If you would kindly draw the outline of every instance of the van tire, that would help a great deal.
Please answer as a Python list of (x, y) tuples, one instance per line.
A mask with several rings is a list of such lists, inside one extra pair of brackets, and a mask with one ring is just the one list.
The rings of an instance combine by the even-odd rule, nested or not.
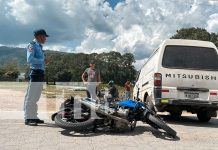
[(149, 100), (149, 96), (147, 92), (146, 92), (144, 96), (143, 104), (144, 103), (145, 103), (149, 109), (155, 112), (154, 103), (153, 105), (152, 101)]
[(210, 115), (209, 117), (207, 111), (201, 111), (203, 112), (199, 112), (198, 111), (197, 116), (200, 122), (209, 122), (211, 118)]
[(146, 99), (146, 102), (145, 102), (149, 109), (155, 112), (155, 107), (153, 103), (148, 99)]

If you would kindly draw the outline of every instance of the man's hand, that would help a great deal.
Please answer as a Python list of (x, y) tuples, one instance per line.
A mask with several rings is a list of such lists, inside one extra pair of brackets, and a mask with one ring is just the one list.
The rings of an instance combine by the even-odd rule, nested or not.
[(45, 62), (45, 64), (48, 65), (49, 63), (48, 59), (46, 57)]

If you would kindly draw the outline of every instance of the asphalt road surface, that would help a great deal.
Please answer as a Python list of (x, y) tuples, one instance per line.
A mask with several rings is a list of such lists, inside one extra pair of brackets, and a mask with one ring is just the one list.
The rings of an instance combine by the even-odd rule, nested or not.
[(0, 150), (25, 150), (23, 149), (32, 150), (63, 150), (67, 149), (80, 150), (126, 150), (141, 150), (150, 149), (154, 150), (158, 149), (165, 150), (165, 149), (170, 150), (198, 149), (218, 149), (218, 118), (213, 119), (208, 123), (200, 123), (195, 116), (191, 115), (192, 116), (187, 115), (179, 119), (174, 119), (166, 115), (161, 115), (169, 125), (178, 132), (178, 137), (174, 138), (170, 138), (166, 133), (162, 131), (158, 131), (146, 124), (138, 123), (135, 131), (112, 132), (103, 130), (97, 130), (96, 133), (90, 132), (77, 133), (71, 132), (61, 129), (54, 125), (54, 123), (49, 120), (46, 120), (46, 124), (42, 125), (34, 126), (26, 126), (23, 124), (23, 120), (0, 120)]
[(50, 119), (50, 112), (58, 111), (60, 103), (64, 100), (63, 96), (57, 95), (54, 97), (43, 94), (39, 102), (39, 112), (44, 114), (39, 114), (41, 118), (46, 120), (46, 124), (37, 126), (25, 126), (22, 119), (23, 117), (23, 102), (27, 84), (22, 84), (14, 83), (13, 87), (11, 83), (0, 84), (0, 150), (66, 150), (109, 150), (158, 150), (156, 149), (165, 150), (182, 150), (186, 149), (195, 150), (193, 149), (199, 150), (218, 149), (218, 118), (214, 118), (208, 123), (200, 123), (195, 115), (184, 113), (182, 118), (178, 119), (174, 119), (166, 115), (162, 115), (166, 122), (178, 133), (178, 137), (172, 139), (162, 131), (158, 131), (146, 124), (138, 123), (136, 129), (132, 132), (128, 131), (124, 132), (111, 132), (103, 130), (99, 130), (94, 133), (90, 132), (84, 133), (80, 133), (68, 132), (54, 125), (54, 123)]

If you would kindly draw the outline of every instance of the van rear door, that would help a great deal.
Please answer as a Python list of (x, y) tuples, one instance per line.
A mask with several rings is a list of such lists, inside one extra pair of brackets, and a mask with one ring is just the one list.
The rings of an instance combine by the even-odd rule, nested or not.
[(162, 62), (162, 89), (171, 89), (171, 93), (167, 93), (168, 90), (165, 90), (165, 93), (162, 93), (163, 98), (164, 97), (182, 99), (190, 99), (207, 100), (211, 99), (211, 93), (217, 93), (212, 95), (217, 95), (218, 87), (218, 57), (216, 49), (207, 47), (184, 46), (176, 45), (169, 45), (165, 47)]

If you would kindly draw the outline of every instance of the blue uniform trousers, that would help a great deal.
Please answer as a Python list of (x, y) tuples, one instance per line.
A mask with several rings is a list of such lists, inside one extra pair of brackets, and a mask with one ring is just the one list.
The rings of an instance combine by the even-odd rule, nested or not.
[(24, 102), (24, 119), (38, 119), (37, 115), (38, 107), (37, 102), (38, 102), (41, 95), (43, 89), (44, 71), (42, 70), (31, 70), (29, 77), (30, 77), (29, 85), (28, 86), (27, 91)]

